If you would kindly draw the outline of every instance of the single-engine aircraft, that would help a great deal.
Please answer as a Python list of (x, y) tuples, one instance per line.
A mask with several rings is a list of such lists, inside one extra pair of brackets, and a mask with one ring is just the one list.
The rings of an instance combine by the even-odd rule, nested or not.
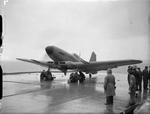
[[(83, 72), (90, 75), (88, 76), (91, 77), (93, 73), (94, 74), (101, 70), (106, 70), (109, 68), (116, 68), (119, 66), (129, 65), (134, 64), (142, 63), (142, 61), (140, 60), (123, 60), (107, 61), (103, 61), (97, 62), (96, 60), (96, 56), (95, 52), (92, 52), (89, 62), (84, 60), (79, 56), (76, 54), (70, 54), (67, 52), (55, 46), (48, 46), (45, 48), (47, 55), (54, 61), (43, 62), (45, 61), (40, 61), (32, 59), (29, 59), (15, 58), (22, 61), (31, 63), (46, 67), (48, 68), (47, 73), (48, 75), (49, 73), (50, 80), (53, 80), (52, 74), (50, 69), (57, 69), (64, 73), (66, 76), (67, 71), (70, 70), (75, 73), (71, 73), (70, 75), (70, 79), (73, 83), (73, 80), (76, 81), (78, 80), (82, 82), (84, 81), (85, 77), (83, 73)], [(46, 78), (48, 76), (47, 74)]]

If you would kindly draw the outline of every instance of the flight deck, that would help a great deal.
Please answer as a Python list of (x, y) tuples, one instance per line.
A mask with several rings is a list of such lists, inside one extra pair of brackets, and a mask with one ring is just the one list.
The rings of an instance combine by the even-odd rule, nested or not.
[[(99, 73), (96, 75), (91, 78), (93, 79), (86, 78), (85, 82), (83, 83), (68, 83), (69, 75), (65, 76), (63, 74), (59, 74), (53, 75), (57, 78), (54, 81), (50, 82), (40, 82), (40, 74), (36, 73), (38, 74), (31, 74), (13, 75), (4, 76), (3, 82), (4, 86), (3, 90), (4, 92), (0, 113), (63, 113), (61, 114), (68, 113), (101, 113), (105, 114), (110, 113), (115, 113), (117, 114), (125, 110), (128, 103), (130, 97), (128, 93), (127, 74), (116, 73), (112, 73), (115, 75), (116, 81), (116, 95), (114, 98), (114, 106), (110, 105), (110, 106), (105, 105), (105, 97), (103, 87), (104, 78), (106, 74), (107, 73)], [(145, 99), (148, 94), (148, 92), (146, 95), (142, 95), (139, 97), (139, 101)]]

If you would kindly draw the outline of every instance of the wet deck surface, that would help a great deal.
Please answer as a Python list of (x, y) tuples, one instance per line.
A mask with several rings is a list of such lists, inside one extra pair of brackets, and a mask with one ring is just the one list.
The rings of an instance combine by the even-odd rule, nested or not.
[[(101, 113), (105, 114), (110, 113), (119, 113), (123, 111), (128, 103), (129, 100), (128, 87), (126, 79), (127, 78), (127, 74), (114, 74), (116, 78), (116, 95), (114, 98), (114, 105), (112, 106), (108, 106), (104, 105), (105, 101), (105, 97), (103, 89), (103, 84), (105, 73), (101, 73), (96, 75), (91, 79), (86, 79), (85, 83), (83, 84), (67, 84), (68, 76), (65, 77), (61, 75), (56, 75), (55, 74), (56, 78), (53, 82), (46, 82), (40, 83), (39, 78), (39, 74), (32, 74), (9, 76), (5, 76), (4, 79), (4, 97), (2, 101), (2, 107), (0, 111), (0, 113)], [(139, 101), (144, 98), (144, 100), (147, 96), (147, 92), (143, 97), (143, 95), (139, 96)]]

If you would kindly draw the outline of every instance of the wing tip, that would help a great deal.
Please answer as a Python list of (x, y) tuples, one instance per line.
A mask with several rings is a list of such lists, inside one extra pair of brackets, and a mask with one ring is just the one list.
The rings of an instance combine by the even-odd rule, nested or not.
[(137, 63), (143, 63), (143, 61), (141, 60), (131, 60)]
[(23, 60), (24, 59), (18, 58), (15, 59), (19, 60)]

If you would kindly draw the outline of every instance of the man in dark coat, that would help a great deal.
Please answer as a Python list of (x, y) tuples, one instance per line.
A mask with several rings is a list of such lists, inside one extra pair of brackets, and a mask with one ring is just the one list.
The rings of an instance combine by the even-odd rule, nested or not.
[(143, 71), (143, 89), (146, 90), (147, 90), (148, 82), (148, 67), (146, 65), (145, 68)]
[(128, 80), (128, 85), (130, 85), (130, 80), (129, 82), (130, 75), (129, 75), (132, 69), (132, 66), (128, 66), (127, 73), (128, 71), (127, 82)]
[(142, 91), (142, 72), (140, 68), (138, 68), (138, 78), (139, 76), (138, 81), (138, 87), (139, 91)]
[(132, 72), (128, 75), (130, 75), (130, 80), (129, 78), (130, 84), (129, 89), (130, 93), (129, 91), (130, 97), (129, 105), (134, 105), (135, 104), (135, 100), (136, 86), (136, 79), (134, 75), (133, 76)]
[(138, 82), (139, 76), (137, 66), (134, 66), (133, 69), (133, 75), (135, 76), (136, 84), (136, 90), (137, 92), (138, 88), (139, 82), (138, 84), (139, 80)]

